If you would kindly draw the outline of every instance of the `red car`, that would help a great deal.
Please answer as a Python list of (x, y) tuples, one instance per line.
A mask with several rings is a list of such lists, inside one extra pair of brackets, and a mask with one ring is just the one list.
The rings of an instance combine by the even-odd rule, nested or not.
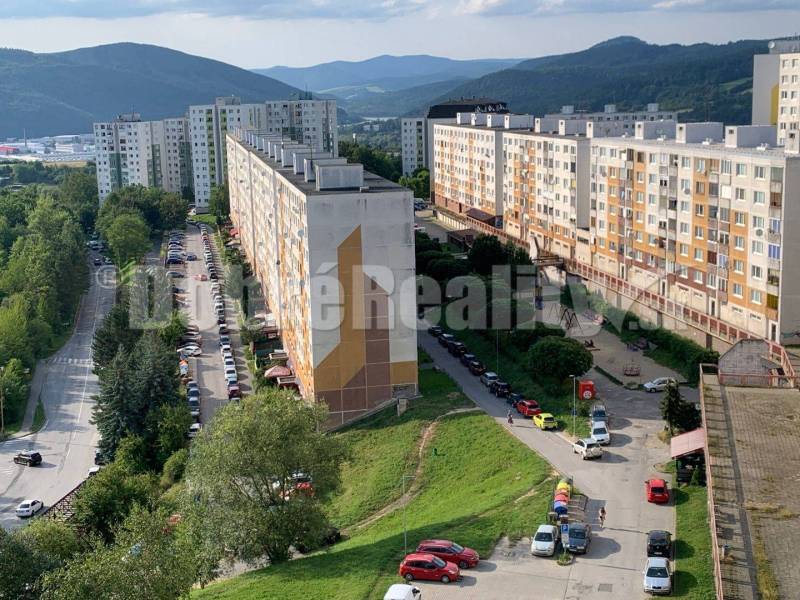
[(478, 552), (470, 548), (465, 548), (452, 541), (446, 540), (426, 540), (419, 543), (416, 552), (423, 553), (432, 554), (448, 562), (457, 564), (460, 569), (472, 568), (478, 565), (479, 560), (479, 556)]
[(537, 414), (540, 414), (542, 411), (537, 402), (533, 400), (524, 400), (517, 402), (516, 407), (517, 412), (525, 417), (532, 417)]
[(441, 581), (443, 583), (448, 583), (452, 581), (457, 581), (460, 577), (460, 572), (459, 568), (456, 564), (448, 562), (432, 554), (424, 553), (413, 553), (406, 556), (401, 563), (399, 569), (399, 575), (409, 581), (416, 579), (425, 580)]
[(663, 479), (650, 479), (645, 482), (645, 486), (647, 501), (653, 503), (667, 503), (669, 500), (669, 491), (667, 482)]

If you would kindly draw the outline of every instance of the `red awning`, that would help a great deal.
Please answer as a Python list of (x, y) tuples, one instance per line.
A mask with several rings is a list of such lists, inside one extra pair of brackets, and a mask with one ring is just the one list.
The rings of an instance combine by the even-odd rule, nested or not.
[(284, 366), (279, 365), (275, 365), (265, 371), (265, 377), (269, 379), (273, 378), (282, 377), (287, 377), (292, 375), (292, 370)]
[(705, 432), (703, 428), (699, 428), (694, 430), (681, 434), (671, 438), (671, 456), (673, 459), (704, 450), (705, 446)]
[(231, 236), (236, 236), (240, 233), (239, 232), (238, 228), (233, 227), (231, 228), (230, 228), (229, 232)]

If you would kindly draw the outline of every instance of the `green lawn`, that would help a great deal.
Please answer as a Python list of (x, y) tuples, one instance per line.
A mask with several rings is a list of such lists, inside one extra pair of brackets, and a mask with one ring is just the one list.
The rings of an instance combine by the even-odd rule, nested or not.
[(695, 600), (714, 600), (715, 592), (707, 504), (707, 488), (698, 486), (687, 486), (673, 489), (673, 494), (676, 506), (677, 524), (675, 551), (675, 569), (673, 597)]
[[(551, 390), (546, 389), (533, 379), (526, 365), (527, 355), (514, 350), (509, 352), (501, 347), (498, 361), (496, 341), (483, 336), (480, 332), (468, 329), (456, 331), (449, 330), (461, 341), (465, 343), (469, 352), (474, 354), (486, 366), (487, 370), (498, 372), (501, 378), (511, 384), (512, 390), (522, 393), (528, 398), (536, 400), (544, 411), (552, 413), (559, 422), (560, 429), (572, 434), (572, 384), (565, 385), (561, 393), (554, 394)], [(576, 426), (578, 436), (587, 437), (590, 433), (587, 419), (579, 415)]]
[[(450, 537), (487, 555), (503, 534), (516, 538), (529, 533), (544, 519), (552, 485), (549, 465), (506, 432), (489, 417), (478, 411), (441, 418), (430, 446), (437, 451), (424, 453), (419, 485), (421, 491), (406, 507), (409, 546), (413, 547), (421, 538)], [(321, 553), (215, 584), (193, 594), (199, 598), (339, 600), (381, 599), (389, 584), (400, 581), (395, 571), (403, 554), (403, 511), (398, 510), (362, 529), (355, 529), (350, 538)], [(424, 398), (399, 419), (387, 411), (343, 433), (353, 443), (354, 459), (344, 470), (345, 488), (328, 506), (333, 519), (340, 524), (353, 524), (400, 496), (400, 475), (414, 473), (417, 459), (415, 453), (421, 432), (429, 421), (465, 401), (451, 380), (443, 374), (423, 370), (419, 375)], [(515, 502), (534, 487), (538, 492)]]
[(41, 429), (44, 424), (46, 420), (46, 416), (44, 408), (41, 397), (37, 399), (37, 404), (33, 418), (31, 429), (32, 432), (37, 432)]

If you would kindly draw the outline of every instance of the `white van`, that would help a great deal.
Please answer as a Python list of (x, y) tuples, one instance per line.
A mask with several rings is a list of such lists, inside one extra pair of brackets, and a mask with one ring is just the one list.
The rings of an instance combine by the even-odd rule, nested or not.
[(384, 596), (384, 600), (422, 600), (422, 593), (420, 589), (414, 586), (406, 584), (392, 584)]

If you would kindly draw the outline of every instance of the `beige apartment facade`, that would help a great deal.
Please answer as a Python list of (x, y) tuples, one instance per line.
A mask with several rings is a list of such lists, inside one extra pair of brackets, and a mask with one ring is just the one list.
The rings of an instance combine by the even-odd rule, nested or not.
[(278, 325), (303, 397), (327, 403), (330, 411), (329, 427), (348, 423), (397, 398), (415, 396), (417, 388), (416, 303), (412, 196), (410, 191), (363, 170), (362, 165), (348, 165), (345, 159), (309, 157), (306, 146), (274, 134), (238, 131), (227, 135), (231, 218), (238, 229), (242, 245)]

